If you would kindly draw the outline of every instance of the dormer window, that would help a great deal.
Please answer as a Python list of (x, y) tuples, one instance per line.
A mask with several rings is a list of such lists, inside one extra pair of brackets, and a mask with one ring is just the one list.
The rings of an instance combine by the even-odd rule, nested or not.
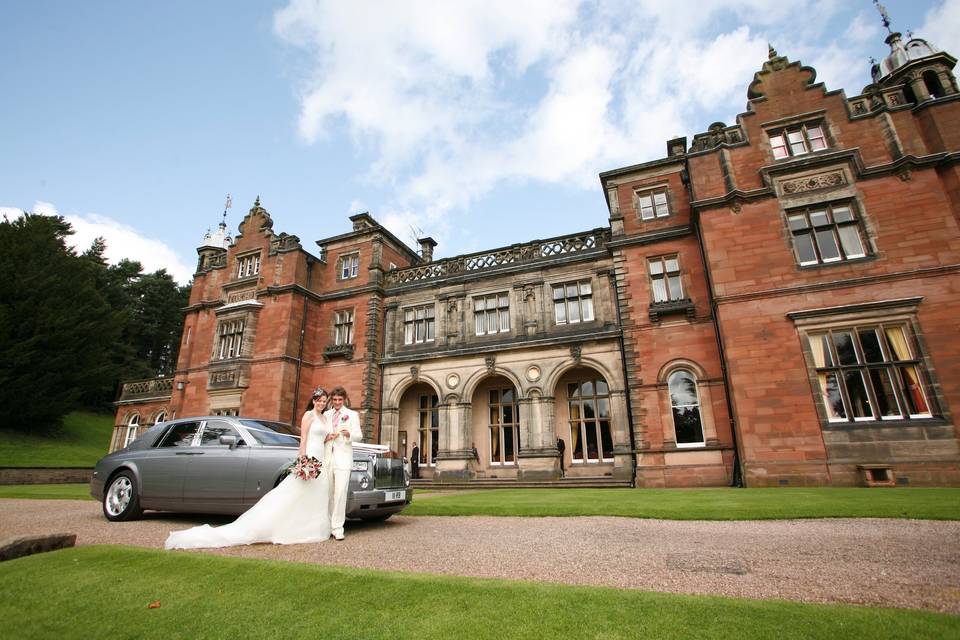
[(646, 221), (669, 216), (670, 213), (666, 188), (636, 192), (636, 208), (639, 215), (642, 220)]
[(237, 278), (242, 278), (254, 276), (259, 274), (261, 263), (261, 257), (259, 253), (239, 257), (237, 260)]
[(770, 134), (770, 144), (775, 159), (781, 159), (826, 149), (828, 145), (822, 124), (818, 123), (809, 123), (802, 125), (781, 130)]

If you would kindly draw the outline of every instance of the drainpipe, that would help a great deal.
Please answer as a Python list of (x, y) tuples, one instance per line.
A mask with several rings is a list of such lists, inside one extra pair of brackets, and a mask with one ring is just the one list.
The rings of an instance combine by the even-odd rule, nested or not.
[[(308, 303), (308, 294), (304, 293), (302, 316), (300, 331), (296, 373), (292, 411), (291, 424), (296, 427), (297, 424), (296, 419), (298, 409), (299, 387), (301, 378), (302, 362), (305, 338), (305, 330), (307, 317)], [(312, 285), (312, 273), (314, 262), (313, 257), (308, 255), (306, 259), (307, 269), (307, 277), (306, 279), (308, 287)]]
[(616, 284), (616, 271), (615, 268), (611, 271), (610, 277), (614, 295), (617, 324), (620, 329), (618, 339), (621, 356), (621, 363), (625, 386), (627, 416), (628, 421), (631, 453), (631, 465), (632, 469), (631, 480), (631, 488), (636, 488), (637, 462), (637, 457), (632, 410), (632, 405), (630, 393), (630, 386), (626, 362), (626, 351), (623, 336), (623, 327), (621, 317), (620, 301), (618, 291)]
[[(706, 279), (707, 291), (718, 351), (731, 435), (734, 450), (733, 471), (730, 486), (741, 488), (745, 487), (741, 466), (741, 460), (737, 435), (737, 426), (732, 402), (726, 357), (720, 329), (718, 306), (714, 296), (711, 276), (702, 235), (698, 210), (695, 221), (692, 220)], [(689, 176), (689, 164), (685, 161), (685, 182), (690, 202), (694, 202), (694, 196)]]

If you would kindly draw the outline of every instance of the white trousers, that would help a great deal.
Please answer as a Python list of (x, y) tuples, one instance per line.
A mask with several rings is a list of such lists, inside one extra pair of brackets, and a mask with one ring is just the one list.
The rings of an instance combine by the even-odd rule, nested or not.
[(331, 481), (329, 484), (331, 493), (328, 504), (331, 524), (331, 533), (343, 535), (344, 530), (345, 514), (351, 470), (350, 468), (343, 469), (333, 468)]

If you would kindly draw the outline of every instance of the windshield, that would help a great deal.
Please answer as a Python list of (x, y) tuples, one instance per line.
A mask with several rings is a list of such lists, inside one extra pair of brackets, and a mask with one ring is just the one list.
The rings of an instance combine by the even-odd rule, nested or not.
[(272, 445), (296, 447), (299, 446), (299, 435), (291, 426), (283, 423), (258, 420), (240, 420), (241, 424), (245, 426), (260, 443), (266, 445)]

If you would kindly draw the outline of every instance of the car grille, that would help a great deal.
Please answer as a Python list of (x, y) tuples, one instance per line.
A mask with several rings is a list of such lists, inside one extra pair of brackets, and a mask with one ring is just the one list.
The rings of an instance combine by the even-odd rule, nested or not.
[(376, 462), (374, 487), (378, 488), (401, 487), (405, 486), (404, 472), (402, 460), (398, 459), (382, 458), (377, 458)]

